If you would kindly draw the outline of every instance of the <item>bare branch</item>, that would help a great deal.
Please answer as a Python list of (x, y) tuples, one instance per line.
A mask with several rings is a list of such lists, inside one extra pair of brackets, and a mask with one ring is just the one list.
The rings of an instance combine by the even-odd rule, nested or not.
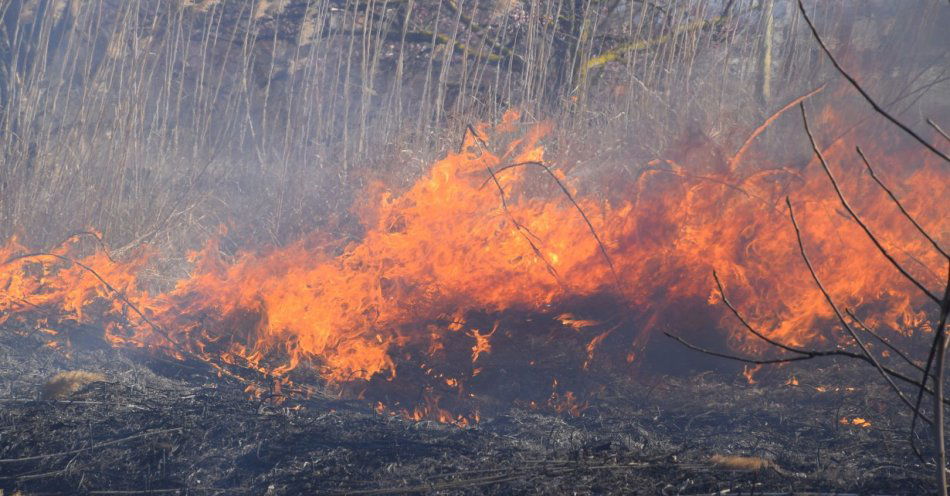
[(494, 172), (497, 174), (512, 168), (523, 166), (533, 165), (541, 167), (555, 182), (581, 216), (598, 245), (600, 251), (614, 276), (618, 289), (621, 293), (625, 292), (622, 282), (614, 264), (606, 249), (604, 244), (585, 212), (579, 205), (566, 187), (557, 177), (551, 169), (545, 163), (538, 161), (527, 161), (507, 165)]
[(154, 323), (140, 310), (121, 292), (109, 283), (97, 272), (92, 268), (75, 259), (62, 255), (51, 253), (39, 252), (20, 255), (11, 258), (1, 264), (0, 265), (5, 265), (15, 261), (24, 259), (49, 257), (58, 259), (77, 266), (90, 273), (118, 299), (132, 310), (146, 323), (155, 331), (161, 335), (172, 344), (178, 344), (175, 340), (160, 327)]
[(528, 243), (536, 256), (544, 263), (548, 271), (563, 288), (563, 283), (559, 275), (553, 265), (545, 258), (543, 254), (531, 238), (532, 237), (538, 238), (529, 229), (518, 221), (513, 215), (508, 207), (504, 190), (490, 166), (485, 168), (489, 174), (492, 180), (498, 189), (503, 209), (516, 228), (516, 229)]
[(735, 171), (736, 166), (740, 163), (744, 155), (751, 146), (752, 142), (785, 112), (798, 104), (820, 92), (825, 88), (826, 84), (822, 85), (806, 94), (791, 101), (773, 114), (751, 133), (735, 154), (729, 161), (730, 170)]
[(838, 184), (823, 155), (817, 145), (808, 124), (804, 103), (800, 103), (800, 107), (805, 130), (810, 142), (812, 148), (831, 183), (842, 205), (866, 234), (878, 249), (899, 272), (926, 295), (935, 302), (939, 304), (941, 300), (931, 292), (906, 271), (884, 247), (870, 229), (852, 208), (843, 195)]
[[(543, 254), (531, 238), (539, 239), (530, 230), (516, 219), (511, 212), (508, 206), (504, 190), (495, 173), (489, 165), (486, 169), (499, 192), (500, 197), (503, 209), (508, 217), (512, 222), (521, 236), (527, 241), (534, 253), (545, 265), (548, 271), (560, 286), (564, 287), (562, 280), (553, 265), (545, 258)], [(471, 135), (478, 145), (486, 151), (490, 151), (487, 144), (481, 137), (471, 124), (466, 125), (465, 135)], [(458, 152), (461, 153), (465, 145), (464, 135)]]
[(860, 348), (869, 362), (872, 363), (889, 385), (906, 405), (918, 414), (920, 413), (917, 409), (897, 386), (876, 358), (869, 351), (866, 346), (857, 334), (851, 327), (841, 313), (830, 294), (826, 289), (817, 274), (806, 252), (802, 239), (800, 230), (794, 215), (794, 211), (789, 198), (786, 196), (786, 203), (788, 207), (790, 219), (794, 228), (801, 256), (803, 259), (816, 285), (819, 289), (834, 312), (840, 322)]
[[(724, 304), (737, 318), (749, 332), (770, 344), (779, 348), (795, 353), (809, 355), (814, 355), (814, 352), (786, 345), (769, 338), (752, 327), (736, 308), (732, 304), (729, 300), (726, 294), (723, 286), (715, 270), (714, 269), (713, 275)], [(829, 353), (831, 352), (818, 352), (821, 354)]]
[(939, 134), (947, 140), (950, 141), (950, 135), (949, 135), (937, 124), (931, 119), (927, 117), (926, 121), (929, 125), (935, 129)]
[[(871, 363), (865, 355), (838, 349), (834, 350), (809, 352), (800, 356), (784, 357), (772, 359), (758, 359), (746, 357), (709, 350), (690, 343), (682, 338), (664, 331), (666, 336), (693, 350), (714, 356), (756, 365), (776, 364), (794, 362), (826, 357), (840, 357), (858, 360)], [(922, 383), (886, 366), (882, 366), (882, 370), (890, 376), (916, 388), (920, 388)], [(930, 424), (930, 419), (922, 413), (918, 413), (923, 420)], [(932, 395), (934, 391), (925, 387), (924, 392)], [(950, 404), (950, 400), (944, 399), (944, 404)]]
[(759, 359), (743, 357), (735, 355), (718, 352), (706, 349), (690, 343), (680, 337), (664, 331), (665, 335), (677, 341), (686, 347), (709, 355), (755, 365), (778, 364), (814, 359), (817, 356), (807, 355), (801, 355), (783, 358), (767, 359)]
[(907, 363), (919, 371), (924, 372), (923, 368), (912, 361), (906, 354), (876, 333), (859, 319), (851, 309), (846, 309), (845, 312), (858, 326), (858, 328), (869, 334), (900, 357)]
[(901, 212), (912, 224), (932, 245), (938, 252), (946, 258), (950, 260), (950, 255), (939, 245), (937, 241), (932, 238), (907, 211), (891, 190), (886, 186), (882, 182), (875, 173), (867, 158), (859, 146), (855, 148), (861, 158), (874, 181), (885, 191)]
[(917, 134), (907, 126), (899, 121), (878, 105), (874, 99), (859, 85), (857, 81), (844, 70), (827, 47), (819, 35), (813, 23), (806, 13), (802, 0), (798, 0), (798, 7), (819, 46), (829, 58), (836, 69), (862, 96), (874, 109), (875, 111), (900, 128), (932, 152), (940, 157), (945, 161), (950, 162), (950, 157), (936, 148)]

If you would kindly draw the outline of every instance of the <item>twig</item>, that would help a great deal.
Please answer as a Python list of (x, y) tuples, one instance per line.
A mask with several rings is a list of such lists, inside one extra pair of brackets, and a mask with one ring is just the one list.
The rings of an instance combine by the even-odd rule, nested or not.
[[(591, 222), (586, 214), (576, 201), (573, 196), (562, 182), (557, 177), (547, 165), (539, 161), (527, 161), (507, 165), (495, 171), (495, 175), (509, 169), (522, 166), (535, 165), (540, 167), (553, 179), (581, 216), (585, 222), (589, 230), (597, 243), (601, 253), (615, 278), (617, 286), (621, 293), (625, 292), (618, 272), (602, 241)], [(487, 185), (487, 180), (482, 186)]]
[(905, 270), (883, 246), (874, 234), (852, 208), (843, 195), (835, 178), (817, 145), (808, 124), (804, 103), (800, 103), (800, 107), (805, 131), (809, 139), (811, 146), (819, 161), (824, 171), (831, 182), (836, 194), (842, 205), (866, 234), (878, 249), (891, 264), (906, 278), (932, 300), (939, 304), (941, 300), (926, 288)]
[(130, 308), (146, 323), (155, 331), (161, 335), (172, 344), (179, 344), (174, 339), (161, 328), (155, 324), (140, 310), (122, 293), (109, 283), (92, 268), (73, 258), (53, 253), (39, 252), (15, 256), (0, 264), (5, 265), (20, 260), (28, 258), (51, 257), (59, 259), (76, 265), (92, 274), (97, 279), (122, 302)]
[(885, 346), (895, 353), (907, 363), (921, 372), (924, 372), (923, 368), (912, 361), (906, 354), (876, 333), (859, 319), (851, 309), (846, 309), (845, 313), (854, 320), (860, 329), (869, 334)]
[[(918, 410), (921, 406), (923, 397), (924, 389), (931, 375), (931, 369), (933, 365), (938, 343), (938, 339), (933, 339), (930, 348), (925, 366), (923, 372), (921, 382), (920, 381), (921, 386), (916, 397), (915, 404)], [(921, 456), (917, 449), (914, 439), (914, 433), (916, 428), (917, 414), (915, 413), (912, 417), (911, 428), (910, 426), (911, 446), (915, 453), (920, 457)]]
[(858, 345), (868, 360), (872, 363), (889, 385), (906, 405), (911, 409), (916, 411), (915, 407), (894, 382), (893, 380), (886, 372), (874, 355), (870, 353), (866, 346), (857, 334), (847, 322), (832, 297), (823, 284), (817, 274), (806, 252), (799, 227), (794, 215), (794, 211), (789, 198), (786, 196), (786, 204), (789, 210), (789, 217), (794, 228), (799, 248), (800, 254), (806, 265), (816, 285), (823, 295), (829, 305), (842, 325)]
[(753, 141), (773, 123), (779, 117), (785, 112), (798, 104), (822, 91), (826, 87), (826, 83), (808, 93), (793, 100), (774, 113), (752, 132), (735, 154), (729, 161), (730, 170), (734, 171), (736, 167), (750, 147)]
[(821, 48), (831, 61), (835, 68), (862, 96), (873, 108), (877, 112), (911, 136), (932, 152), (940, 157), (945, 161), (950, 162), (950, 157), (937, 149), (907, 126), (899, 121), (878, 105), (874, 99), (859, 85), (857, 81), (844, 70), (827, 47), (819, 35), (813, 23), (806, 13), (802, 0), (798, 0), (798, 6), (801, 13), (813, 36)]
[(948, 276), (943, 299), (940, 305), (940, 315), (936, 329), (934, 341), (936, 345), (934, 377), (934, 427), (934, 445), (936, 452), (935, 468), (939, 494), (947, 496), (947, 464), (944, 417), (945, 411), (943, 407), (945, 374), (947, 347), (946, 323), (950, 312), (950, 263), (948, 263)]
[(54, 457), (74, 454), (122, 443), (129, 441), (154, 435), (170, 433), (183, 430), (179, 426), (178, 428), (150, 431), (145, 432), (119, 439), (108, 441), (84, 448), (54, 453), (18, 458), (0, 459), (0, 464), (11, 463), (17, 463), (41, 460)]
[[(846, 358), (859, 360), (870, 363), (867, 357), (862, 354), (850, 352), (845, 350), (836, 350), (808, 352), (801, 356), (784, 357), (773, 359), (759, 359), (741, 356), (709, 350), (693, 344), (678, 336), (664, 331), (666, 336), (679, 342), (689, 348), (699, 352), (744, 363), (756, 365), (781, 364), (825, 357), (834, 357), (838, 356)], [(882, 370), (892, 377), (917, 388), (921, 388), (921, 382), (911, 378), (900, 372), (883, 365)], [(933, 389), (925, 388), (925, 392), (932, 395)], [(944, 403), (950, 405), (950, 399), (944, 399)], [(921, 418), (928, 420), (921, 412)]]
[(818, 356), (809, 354), (798, 355), (790, 357), (770, 359), (764, 359), (748, 358), (739, 356), (710, 350), (693, 344), (674, 334), (664, 331), (663, 333), (668, 337), (680, 343), (686, 347), (705, 354), (718, 357), (755, 365), (762, 365), (788, 363), (812, 359)]
[[(797, 354), (814, 355), (816, 352), (793, 347), (776, 341), (766, 336), (752, 327), (736, 308), (732, 304), (728, 298), (716, 271), (714, 269), (713, 276), (715, 281), (724, 305), (733, 313), (746, 329), (756, 336), (770, 344), (777, 347)], [(820, 352), (820, 354), (826, 354), (833, 353), (834, 350), (826, 352)]]
[(486, 168), (498, 190), (503, 208), (506, 214), (515, 226), (517, 230), (528, 243), (535, 254), (545, 265), (548, 271), (555, 279), (559, 285), (563, 286), (561, 279), (554, 266), (548, 261), (529, 235), (536, 237), (529, 229), (518, 221), (513, 215), (508, 207), (504, 190), (490, 166)]
[(950, 255), (940, 246), (938, 242), (923, 229), (910, 213), (906, 210), (893, 192), (878, 178), (865, 155), (859, 146), (855, 148), (872, 178), (886, 193), (895, 204), (901, 212), (911, 223), (931, 244), (941, 255), (950, 260)]
[[(494, 172), (490, 166), (486, 166), (486, 169), (498, 190), (503, 209), (508, 217), (512, 222), (521, 236), (526, 240), (535, 254), (545, 265), (548, 271), (555, 279), (557, 283), (563, 287), (563, 283), (559, 275), (553, 265), (545, 258), (543, 254), (531, 238), (539, 239), (530, 230), (516, 219), (508, 207), (504, 189), (498, 180)], [(466, 124), (466, 130), (486, 152), (490, 152), (487, 144), (480, 136), (471, 124)], [(459, 153), (463, 151), (465, 142), (464, 137), (460, 144)]]
[(926, 121), (929, 125), (935, 129), (939, 134), (947, 140), (950, 141), (950, 135), (949, 135), (937, 124), (931, 119), (927, 117)]
[(56, 246), (62, 246), (71, 240), (74, 239), (86, 236), (93, 237), (102, 252), (110, 262), (115, 263), (115, 261), (112, 257), (101, 235), (95, 231), (89, 230), (87, 231), (76, 231), (71, 233), (60, 243)]
[(465, 134), (460, 144), (458, 153), (462, 153), (464, 151), (465, 141), (465, 135), (469, 134), (475, 139), (476, 143), (480, 145), (484, 150), (490, 152), (490, 150), (487, 144), (481, 137), (471, 124), (466, 124)]

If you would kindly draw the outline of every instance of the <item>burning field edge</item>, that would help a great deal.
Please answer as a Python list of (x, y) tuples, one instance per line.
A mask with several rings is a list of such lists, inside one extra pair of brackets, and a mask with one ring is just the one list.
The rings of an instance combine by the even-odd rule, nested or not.
[[(867, 383), (867, 367), (825, 361), (820, 367), (786, 367), (762, 376), (758, 384), (749, 384), (732, 374), (711, 372), (691, 376), (614, 377), (601, 393), (596, 405), (577, 416), (514, 408), (467, 428), (376, 413), (366, 402), (320, 398), (290, 400), (278, 405), (269, 398), (249, 402), (242, 382), (217, 375), (205, 365), (174, 362), (135, 350), (112, 348), (102, 337), (102, 329), (76, 325), (70, 349), (52, 349), (50, 337), (36, 329), (8, 322), (0, 335), (0, 487), (8, 494), (536, 494), (760, 494), (808, 491), (834, 493), (924, 494), (928, 488), (927, 470), (919, 465), (905, 442), (908, 413), (898, 409), (883, 386)], [(50, 381), (58, 372), (88, 370), (89, 374), (59, 375), (59, 384)]]

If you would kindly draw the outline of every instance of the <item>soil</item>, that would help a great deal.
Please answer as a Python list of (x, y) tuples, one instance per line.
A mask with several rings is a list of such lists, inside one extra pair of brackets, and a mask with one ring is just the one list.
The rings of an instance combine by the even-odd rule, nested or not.
[[(754, 385), (735, 373), (642, 374), (612, 379), (580, 415), (513, 407), (467, 427), (377, 413), (367, 401), (338, 399), (331, 395), (250, 397), (243, 381), (200, 363), (181, 362), (140, 350), (116, 349), (101, 340), (101, 328), (74, 325), (68, 345), (36, 323), (6, 322), (0, 326), (0, 485), (4, 494), (388, 494), (785, 494), (790, 492), (904, 494), (924, 494), (931, 491), (930, 470), (910, 451), (908, 429), (911, 420), (871, 369), (859, 364), (826, 362), (762, 372)], [(68, 395), (44, 396), (44, 385), (59, 372), (77, 370), (101, 374), (106, 381), (86, 381)]]

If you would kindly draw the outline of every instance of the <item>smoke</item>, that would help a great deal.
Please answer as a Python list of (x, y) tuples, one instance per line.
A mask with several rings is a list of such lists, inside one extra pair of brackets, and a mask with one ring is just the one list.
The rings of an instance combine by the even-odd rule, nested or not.
[[(763, 118), (788, 101), (836, 78), (806, 31), (791, 0), (579, 3), (565, 0), (492, 2), (361, 2), (357, 0), (256, 2), (125, 0), (14, 0), (3, 3), (0, 37), (0, 150), (5, 166), (0, 173), (0, 238), (17, 233), (36, 245), (55, 243), (77, 228), (96, 227), (116, 250), (151, 242), (172, 253), (197, 244), (228, 223), (234, 248), (287, 243), (317, 228), (358, 237), (349, 206), (369, 181), (381, 179), (395, 189), (408, 186), (435, 158), (458, 145), (465, 124), (497, 121), (505, 110), (518, 107), (529, 121), (550, 120), (556, 130), (548, 141), (549, 155), (587, 187), (608, 189), (603, 178), (637, 177), (652, 159), (672, 157), (698, 174), (718, 168)], [(946, 6), (934, 1), (910, 2), (808, 2), (827, 42), (878, 98), (919, 127), (925, 117), (947, 116)], [(796, 157), (803, 147), (784, 137), (798, 124), (788, 118), (764, 133), (761, 146), (774, 158)], [(861, 119), (866, 109), (847, 92), (825, 91)]]

